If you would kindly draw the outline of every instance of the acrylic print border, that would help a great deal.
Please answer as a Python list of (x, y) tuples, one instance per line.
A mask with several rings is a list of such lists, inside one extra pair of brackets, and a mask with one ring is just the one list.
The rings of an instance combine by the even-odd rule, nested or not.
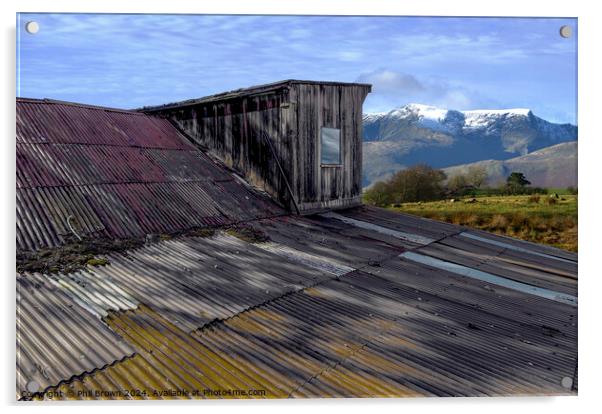
[[(576, 140), (576, 126), (546, 122), (528, 109), (451, 109), (434, 107), (435, 102), (466, 106), (486, 101), (487, 83), (480, 82), (478, 95), (460, 83), (467, 77), (466, 59), (495, 80), (488, 90), (500, 93), (498, 78), (510, 87), (517, 79), (504, 69), (515, 60), (523, 65), (520, 77), (531, 76), (533, 89), (546, 84), (541, 60), (530, 60), (524, 49), (544, 50), (546, 60), (562, 62), (572, 49), (557, 39), (558, 24), (576, 24), (572, 19), (506, 19), (398, 17), (99, 15), (30, 14), (43, 30), (21, 40), (23, 62), (45, 59), (45, 66), (20, 67), (34, 96), (17, 98), (17, 327), (18, 397), (25, 400), (295, 397), (349, 397), (561, 395), (576, 395), (576, 333), (577, 255), (531, 242), (532, 233), (511, 233), (508, 239), (474, 228), (408, 215), (412, 202), (442, 202), (453, 211), (457, 200), (476, 215), (492, 202), (515, 206), (542, 191), (525, 179), (523, 172), (512, 172), (503, 187), (481, 187), (495, 178), (481, 166), (484, 176), (477, 185), (471, 166), (466, 175), (454, 175), (443, 165), (429, 166), (425, 162), (446, 162), (449, 167), (475, 150), (499, 153), (557, 152), (557, 142)], [(386, 59), (390, 66), (397, 58), (417, 72), (447, 62), (441, 75), (456, 76), (452, 86), (387, 69), (361, 73), (364, 64), (388, 51), (391, 41), (399, 44)], [(371, 159), (382, 143), (390, 150), (399, 147), (405, 164), (416, 163), (369, 187)], [(340, 168), (322, 165), (318, 132), (324, 128), (340, 131)], [(556, 338), (566, 338), (567, 359), (552, 359), (554, 375), (533, 361), (517, 371), (524, 359), (543, 361), (555, 352)], [(211, 89), (248, 79), (239, 66), (256, 67), (258, 85), (215, 94)], [(194, 71), (207, 59), (193, 51), (222, 58), (220, 75), (200, 79)], [(553, 196), (542, 205), (542, 218), (551, 207), (560, 214), (576, 206), (576, 195)], [(428, 105), (410, 103), (386, 112), (362, 114), (367, 105), (390, 105), (401, 95), (404, 101), (427, 99)], [(549, 323), (543, 331), (525, 329), (523, 305), (536, 323), (544, 314), (566, 323)], [(292, 49), (296, 60), (289, 79), (265, 82), (261, 76), (282, 77), (282, 56)], [(529, 353), (502, 337), (509, 328), (540, 346)], [(153, 77), (153, 90), (129, 63), (146, 60), (148, 73), (162, 73), (165, 84)], [(316, 250), (315, 242), (299, 243), (308, 224), (331, 242)], [(522, 31), (505, 50), (495, 32)], [(419, 305), (424, 297), (452, 316), (433, 315)], [(150, 26), (171, 28), (167, 36), (145, 33), (140, 44), (140, 30)], [(123, 104), (123, 99), (157, 99), (166, 104)], [(316, 55), (329, 57), (328, 65), (306, 66)], [(203, 95), (193, 88), (211, 91), (198, 99), (182, 99), (177, 93)], [(423, 136), (447, 140), (424, 149)], [(479, 305), (463, 317), (460, 309), (475, 299)], [(443, 294), (438, 287), (460, 283), (458, 291)], [(211, 32), (220, 42), (196, 47)], [(462, 379), (463, 385), (440, 378), (440, 371)], [(322, 38), (320, 50), (310, 47), (317, 32)], [(464, 177), (465, 186), (452, 187), (454, 177)], [(118, 87), (127, 78), (134, 95)], [(347, 250), (356, 254), (340, 255), (343, 233)], [(496, 383), (483, 383), (496, 367)], [(290, 26), (291, 39), (275, 35)], [(59, 99), (35, 98), (45, 90)], [(246, 33), (244, 40), (232, 34), (233, 27)], [(164, 71), (179, 58), (177, 72)], [(247, 56), (235, 52), (242, 47), (255, 52)], [(492, 341), (508, 352), (492, 352)], [(518, 103), (530, 97), (521, 88)], [(479, 311), (494, 306), (499, 313)], [(329, 25), (328, 37), (318, 29)], [(108, 61), (112, 70), (98, 69)], [(421, 371), (405, 372), (408, 365)]]

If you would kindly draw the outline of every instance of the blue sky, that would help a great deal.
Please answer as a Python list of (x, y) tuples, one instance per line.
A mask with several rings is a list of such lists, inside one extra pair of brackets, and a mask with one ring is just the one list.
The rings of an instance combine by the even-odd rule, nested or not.
[[(538, 115), (551, 121), (576, 123), (577, 19), (538, 19), (403, 17), (259, 16), (31, 14), (21, 14), (18, 18), (17, 94), (27, 97), (45, 97), (114, 107), (131, 108), (204, 96), (233, 89), (290, 78), (373, 83), (373, 92), (366, 100), (364, 112), (386, 111), (410, 102), (421, 103), (456, 109), (476, 109), (529, 107)], [(25, 32), (24, 24), (32, 19), (38, 22), (41, 30), (33, 36)], [(560, 25), (571, 25), (575, 34), (567, 40), (559, 35)]]

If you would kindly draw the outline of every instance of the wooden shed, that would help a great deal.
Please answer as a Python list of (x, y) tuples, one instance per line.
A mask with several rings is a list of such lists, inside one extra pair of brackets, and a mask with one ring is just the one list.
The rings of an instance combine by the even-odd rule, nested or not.
[(146, 113), (168, 118), (195, 143), (219, 158), (228, 166), (239, 172), (252, 184), (264, 190), (290, 210), (301, 214), (354, 206), (361, 203), (362, 151), (362, 105), (371, 88), (369, 84), (287, 80), (275, 83), (247, 88), (187, 101), (141, 109)]

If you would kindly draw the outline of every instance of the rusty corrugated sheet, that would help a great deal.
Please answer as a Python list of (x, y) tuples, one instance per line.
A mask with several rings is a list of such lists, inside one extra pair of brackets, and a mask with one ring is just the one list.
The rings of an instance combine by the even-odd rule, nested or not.
[(17, 188), (49, 187), (75, 185), (86, 185), (110, 183), (152, 183), (198, 181), (227, 181), (233, 178), (223, 170), (218, 168), (206, 155), (199, 151), (110, 146), (103, 145), (61, 144), (47, 143), (49, 144), (17, 144)]
[(130, 355), (134, 352), (132, 348), (98, 319), (94, 317), (74, 302), (60, 289), (56, 288), (45, 276), (37, 274), (17, 275), (17, 398), (24, 397), (35, 392), (42, 392), (50, 386), (105, 366)]
[[(203, 391), (245, 390), (263, 390), (264, 382), (274, 373), (262, 372), (256, 367), (251, 368), (225, 353), (221, 353), (209, 344), (203, 344), (143, 304), (138, 310), (110, 314), (106, 320), (111, 327), (136, 347), (138, 353), (135, 357), (93, 374), (55, 388), (51, 390), (52, 394), (45, 394), (44, 399), (140, 399), (205, 398), (228, 398)], [(271, 378), (271, 393), (261, 397), (286, 397), (285, 393), (278, 389), (277, 378)], [(245, 396), (235, 395), (229, 398), (245, 398)], [(286, 377), (279, 377), (286, 382)], [(126, 393), (133, 389), (134, 393)]]
[(226, 169), (190, 144), (168, 121), (137, 113), (48, 101), (17, 99), (17, 248), (29, 250), (58, 245), (73, 237), (69, 223), (79, 236), (124, 238), (144, 236), (149, 233), (170, 233), (194, 227), (219, 225), (281, 214), (282, 210), (266, 196), (240, 183)]
[[(357, 271), (337, 281), (331, 281), (242, 314), (220, 325), (199, 332), (200, 342), (213, 342), (222, 350), (236, 350), (236, 357), (243, 360), (256, 359), (273, 370), (306, 379), (301, 386), (293, 389), (293, 396), (403, 396), (399, 390), (410, 389), (419, 394), (452, 395), (490, 395), (568, 393), (561, 385), (562, 377), (572, 376), (576, 360), (575, 326), (554, 324), (547, 327), (523, 324), (507, 317), (519, 312), (511, 308), (494, 316), (478, 310), (464, 301), (451, 301), (441, 291), (438, 296), (404, 286), (405, 274), (415, 273), (401, 265), (396, 273), (384, 278)], [(532, 325), (543, 315), (568, 321), (574, 309), (541, 299), (538, 312), (530, 318)], [(340, 367), (358, 376), (367, 375), (366, 385), (374, 386), (373, 390), (338, 376)], [(445, 283), (451, 276), (444, 273), (429, 273), (422, 269), (424, 286), (433, 278)], [(473, 303), (485, 303), (497, 295), (484, 291)], [(392, 392), (377, 386), (387, 381)], [(270, 352), (259, 352), (266, 347)], [(329, 379), (324, 373), (333, 373)]]
[[(225, 320), (188, 334), (145, 305), (135, 310), (111, 313), (106, 319), (108, 324), (135, 347), (140, 357), (83, 377), (56, 390), (66, 393), (81, 390), (90, 395), (103, 390), (117, 394), (132, 385), (146, 398), (156, 397), (162, 393), (178, 398), (203, 397), (240, 391), (261, 390), (261, 397), (378, 397), (544, 395), (572, 394), (560, 384), (565, 376), (572, 377), (576, 359), (575, 328), (535, 324), (543, 314), (550, 318), (568, 318), (565, 309), (540, 299), (537, 314), (511, 318), (522, 310), (509, 307), (498, 315), (479, 310), (478, 306), (494, 300), (498, 294), (468, 286), (474, 304), (443, 293), (436, 294), (406, 286), (404, 278), (417, 274), (413, 267), (397, 261), (398, 271), (381, 276), (359, 272), (274, 300)], [(454, 276), (421, 270), (424, 287), (435, 278), (439, 284), (448, 284)], [(111, 384), (106, 384), (107, 377), (118, 379)], [(512, 302), (512, 298), (505, 297), (501, 301)]]
[(183, 150), (191, 150), (195, 148), (189, 142), (182, 138), (167, 120), (153, 117), (149, 117), (137, 112), (69, 103), (60, 101), (17, 98), (17, 111), (16, 116), (17, 126), (16, 133), (17, 143), (38, 143), (77, 144), (115, 146), (128, 146), (144, 148), (157, 148)]
[[(411, 246), (396, 237), (327, 218), (292, 217), (260, 220), (257, 224), (273, 238), (267, 249), (228, 236), (179, 238), (110, 257), (110, 265), (67, 275), (44, 276), (80, 304), (80, 311), (100, 318), (137, 351), (135, 356), (51, 388), (39, 398), (68, 399), (124, 398), (367, 397), (545, 395), (575, 394), (561, 384), (567, 377), (576, 384), (577, 348), (577, 307), (399, 258), (398, 254), (408, 248), (420, 254), (445, 254), (445, 260), (457, 260), (475, 269), (485, 265), (501, 277), (519, 277), (533, 285), (544, 284), (557, 290), (572, 289), (576, 279), (576, 264), (462, 237), (460, 227), (443, 225), (435, 230), (444, 237), (426, 247)], [(426, 235), (421, 222), (373, 209), (368, 212), (379, 226)], [(342, 212), (359, 220), (369, 220), (365, 211)], [(259, 390), (260, 395), (240, 395), (240, 391)], [(329, 259), (335, 268), (323, 266)], [(354, 271), (341, 273), (346, 266)], [(137, 394), (123, 394), (134, 389)]]

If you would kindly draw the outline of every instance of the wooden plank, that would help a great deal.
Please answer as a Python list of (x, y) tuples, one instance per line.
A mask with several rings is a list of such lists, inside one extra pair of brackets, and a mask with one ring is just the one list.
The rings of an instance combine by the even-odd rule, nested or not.
[[(362, 103), (370, 88), (364, 85), (311, 82), (292, 82), (288, 85), (279, 83), (271, 91), (268, 87), (259, 89), (257, 94), (233, 93), (194, 102), (184, 102), (182, 108), (175, 104), (151, 111), (172, 119), (198, 144), (208, 149), (226, 164), (238, 171), (251, 183), (264, 189), (271, 195), (289, 208), (292, 196), (297, 200), (302, 210), (343, 207), (357, 204), (355, 200), (361, 195), (361, 121)], [(341, 167), (335, 171), (321, 169), (320, 131), (323, 126), (341, 129)], [(271, 154), (264, 141), (266, 135), (270, 138), (275, 154)], [(284, 176), (276, 166), (275, 157), (279, 160), (285, 172)], [(288, 189), (287, 180), (292, 190)]]

